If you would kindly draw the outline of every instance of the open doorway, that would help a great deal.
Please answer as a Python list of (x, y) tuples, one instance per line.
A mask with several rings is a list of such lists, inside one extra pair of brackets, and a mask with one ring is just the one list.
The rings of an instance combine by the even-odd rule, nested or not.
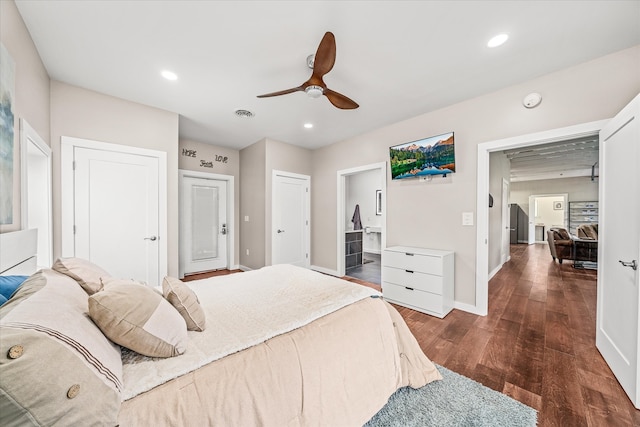
[(37, 229), (37, 268), (49, 268), (52, 264), (52, 170), (51, 149), (25, 119), (20, 119), (21, 141), (21, 166), (22, 174), (21, 179), (22, 191), (22, 229)]
[[(478, 144), (478, 155), (477, 174), (478, 172), (476, 209), (477, 215), (476, 258), (476, 302), (474, 312), (481, 315), (486, 315), (488, 311), (488, 287), (489, 271), (488, 267), (489, 253), (489, 209), (486, 201), (489, 190), (489, 175), (490, 169), (489, 158), (491, 153), (513, 149), (521, 149), (525, 147), (533, 147), (551, 143), (587, 137), (596, 137), (601, 129), (609, 121), (603, 120), (578, 125), (510, 138)], [(511, 181), (511, 195), (513, 196), (514, 183)], [(510, 202), (514, 201), (512, 196)]]
[(384, 209), (386, 182), (386, 163), (382, 162), (350, 169), (338, 171), (338, 201), (337, 234), (338, 249), (337, 272), (340, 277), (346, 275), (377, 284), (381, 284), (381, 253), (386, 244), (385, 233), (386, 227)]
[(568, 194), (563, 194), (535, 195), (529, 195), (529, 216), (532, 220), (529, 223), (529, 244), (537, 243), (542, 244), (546, 243), (546, 232), (552, 228), (567, 228), (566, 224), (567, 220), (566, 209), (568, 201)]

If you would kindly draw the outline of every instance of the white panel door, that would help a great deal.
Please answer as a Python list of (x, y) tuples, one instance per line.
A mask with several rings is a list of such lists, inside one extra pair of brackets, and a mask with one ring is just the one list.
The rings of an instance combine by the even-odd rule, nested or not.
[(273, 176), (272, 221), (272, 265), (286, 263), (306, 267), (310, 267), (309, 250), (309, 212), (310, 208), (309, 177), (290, 174), (280, 174), (276, 172)]
[(600, 131), (600, 172), (602, 177), (600, 192), (600, 212), (598, 262), (596, 345), (636, 408), (640, 408), (640, 373), (638, 367), (639, 323), (640, 271), (637, 267), (640, 257), (640, 94)]
[(151, 285), (159, 285), (159, 238), (159, 199), (158, 158), (149, 156), (79, 147), (74, 147), (75, 172), (74, 177), (74, 204), (75, 226), (74, 244), (75, 256), (84, 258), (102, 267), (114, 277), (132, 279), (145, 282)]
[(181, 185), (182, 210), (181, 221), (181, 262), (183, 266), (183, 273), (186, 274), (228, 268), (227, 249), (228, 234), (227, 215), (227, 185), (225, 181), (184, 176)]
[(502, 195), (501, 199), (502, 219), (501, 223), (502, 227), (501, 240), (501, 263), (504, 264), (507, 260), (509, 256), (510, 252), (510, 229), (509, 203), (508, 205), (509, 197), (509, 192), (510, 186), (509, 182), (503, 179), (502, 186)]

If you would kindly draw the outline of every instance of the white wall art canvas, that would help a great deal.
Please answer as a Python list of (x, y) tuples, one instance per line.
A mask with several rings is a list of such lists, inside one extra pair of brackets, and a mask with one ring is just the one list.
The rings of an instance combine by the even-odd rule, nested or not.
[(13, 224), (13, 170), (14, 148), (14, 119), (13, 104), (15, 97), (15, 62), (9, 54), (4, 45), (0, 44), (0, 224)]

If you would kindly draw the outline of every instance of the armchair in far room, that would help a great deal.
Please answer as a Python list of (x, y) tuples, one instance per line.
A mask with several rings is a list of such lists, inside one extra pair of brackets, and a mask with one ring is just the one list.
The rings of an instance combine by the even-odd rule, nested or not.
[(552, 228), (547, 231), (547, 239), (552, 258), (555, 262), (556, 258), (561, 265), (564, 259), (574, 260), (574, 256), (573, 252), (574, 248), (573, 239), (567, 230), (563, 228)]
[(582, 224), (577, 227), (576, 232), (579, 239), (589, 240), (593, 240), (598, 241), (598, 223), (594, 224)]

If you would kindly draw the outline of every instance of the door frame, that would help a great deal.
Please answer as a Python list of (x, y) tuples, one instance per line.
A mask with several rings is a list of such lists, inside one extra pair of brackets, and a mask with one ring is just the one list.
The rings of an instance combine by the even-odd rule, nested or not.
[(184, 177), (205, 179), (210, 180), (225, 181), (227, 186), (227, 195), (226, 199), (227, 215), (227, 234), (228, 238), (227, 245), (227, 268), (232, 269), (236, 268), (234, 255), (235, 251), (235, 212), (234, 208), (235, 196), (235, 192), (234, 176), (205, 172), (179, 169), (179, 225), (179, 264), (179, 278), (184, 278), (184, 267), (182, 249), (183, 242), (181, 233), (183, 213), (183, 199), (182, 188)]
[[(30, 209), (46, 209), (48, 222), (46, 231), (38, 226), (37, 247), (37, 254), (38, 266), (49, 267), (53, 264), (53, 220), (52, 197), (52, 150), (24, 118), (20, 118), (21, 169), (21, 221), (23, 229), (34, 228), (34, 224), (29, 224), (28, 217), (28, 213)], [(30, 144), (40, 151), (46, 158), (46, 168), (45, 175), (47, 179), (47, 198), (45, 206), (29, 206), (29, 169), (28, 148)], [(47, 254), (43, 258), (41, 244), (46, 238)]]
[[(477, 189), (476, 212), (477, 219), (476, 238), (476, 271), (475, 306), (464, 304), (465, 310), (480, 315), (486, 316), (488, 312), (488, 259), (489, 219), (488, 206), (486, 202), (489, 189), (489, 156), (491, 152), (536, 145), (589, 136), (597, 136), (609, 119), (605, 119), (561, 128), (480, 143), (477, 147)], [(602, 171), (599, 180), (604, 179)]]
[(158, 216), (158, 233), (160, 237), (158, 242), (159, 258), (158, 265), (160, 278), (167, 276), (168, 256), (167, 186), (167, 167), (166, 152), (124, 145), (65, 136), (62, 136), (60, 149), (61, 157), (61, 257), (71, 257), (75, 255), (74, 230), (74, 152), (76, 147), (152, 157), (158, 159), (158, 182), (159, 188), (158, 201), (159, 205)]
[(271, 179), (271, 227), (268, 234), (271, 250), (269, 256), (268, 266), (273, 264), (273, 254), (275, 251), (275, 246), (274, 231), (279, 226), (276, 223), (276, 217), (274, 214), (274, 210), (276, 205), (275, 200), (275, 193), (274, 189), (277, 176), (302, 180), (305, 181), (308, 189), (305, 199), (306, 223), (304, 235), (306, 256), (305, 268), (310, 268), (311, 264), (311, 246), (310, 242), (311, 238), (311, 202), (311, 176), (300, 174), (273, 169)]
[(547, 194), (535, 194), (529, 195), (529, 209), (528, 213), (529, 217), (528, 232), (528, 244), (545, 243), (546, 239), (545, 235), (547, 230), (543, 233), (543, 240), (541, 241), (536, 240), (535, 231), (536, 224), (535, 223), (535, 208), (538, 198), (553, 197), (563, 197), (564, 214), (563, 217), (563, 225), (568, 231), (568, 193), (551, 193)]
[[(510, 188), (510, 182), (504, 178), (502, 179), (501, 198), (501, 216), (502, 214), (501, 223), (501, 241), (500, 248), (501, 246), (500, 264), (501, 266), (510, 259), (510, 219), (509, 210)], [(507, 190), (505, 192), (505, 185)]]
[(346, 181), (346, 177), (352, 175), (373, 170), (379, 170), (381, 175), (382, 189), (382, 208), (381, 221), (382, 225), (381, 242), (381, 253), (386, 247), (386, 202), (387, 174), (386, 161), (370, 164), (337, 171), (337, 217), (336, 229), (337, 255), (336, 270), (335, 274), (339, 277), (345, 276), (345, 220), (344, 222), (345, 215)]

